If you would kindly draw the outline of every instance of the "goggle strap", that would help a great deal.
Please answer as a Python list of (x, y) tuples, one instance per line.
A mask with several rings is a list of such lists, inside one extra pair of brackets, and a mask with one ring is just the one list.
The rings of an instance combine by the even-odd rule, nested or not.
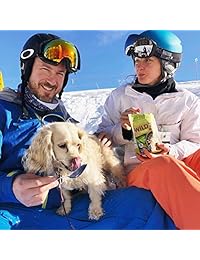
[(158, 48), (157, 47), (155, 54), (155, 56), (161, 59), (175, 63), (180, 63), (181, 61), (181, 57), (183, 56), (179, 53), (175, 53), (171, 52)]

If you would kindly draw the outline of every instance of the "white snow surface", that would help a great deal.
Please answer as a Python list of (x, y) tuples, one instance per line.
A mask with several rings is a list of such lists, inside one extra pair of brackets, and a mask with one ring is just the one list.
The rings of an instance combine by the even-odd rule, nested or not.
[[(63, 101), (67, 110), (72, 117), (79, 121), (81, 126), (90, 133), (94, 133), (97, 129), (98, 125), (101, 121), (101, 116), (103, 112), (103, 106), (106, 99), (109, 94), (114, 88), (108, 88), (104, 89), (99, 89), (79, 91), (68, 92), (64, 92), (62, 96)], [(191, 81), (187, 82), (179, 82), (177, 86), (185, 88), (196, 94), (200, 99), (200, 81)]]

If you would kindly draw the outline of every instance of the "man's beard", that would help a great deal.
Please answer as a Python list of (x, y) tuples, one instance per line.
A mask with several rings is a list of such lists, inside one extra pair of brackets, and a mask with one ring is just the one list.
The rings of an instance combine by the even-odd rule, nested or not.
[[(35, 97), (44, 102), (46, 102), (51, 103), (56, 96), (57, 95), (52, 96), (52, 94), (51, 90), (56, 88), (56, 85), (53, 85), (51, 84), (47, 81), (43, 81), (38, 84), (36, 84), (36, 83), (32, 81), (28, 83), (28, 87), (32, 93), (33, 95), (34, 93)], [(45, 91), (46, 89), (46, 93)]]

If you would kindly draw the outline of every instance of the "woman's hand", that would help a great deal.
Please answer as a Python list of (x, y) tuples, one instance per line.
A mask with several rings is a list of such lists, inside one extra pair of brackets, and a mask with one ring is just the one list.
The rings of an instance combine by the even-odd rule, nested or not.
[(98, 134), (97, 137), (102, 144), (107, 147), (111, 147), (112, 143), (110, 136), (104, 132), (102, 132)]
[(120, 117), (120, 121), (122, 128), (126, 129), (127, 130), (131, 130), (131, 126), (129, 121), (128, 114), (134, 114), (139, 113), (141, 112), (140, 108), (136, 108), (132, 107), (128, 109), (123, 112)]
[(143, 151), (144, 155), (137, 154), (136, 157), (137, 155), (138, 160), (143, 161), (141, 162), (146, 161), (150, 159), (165, 155), (169, 154), (170, 148), (169, 146), (165, 145), (162, 143), (161, 144), (157, 144), (158, 148), (160, 148), (162, 151), (156, 154), (154, 153), (149, 152), (148, 150), (144, 148)]

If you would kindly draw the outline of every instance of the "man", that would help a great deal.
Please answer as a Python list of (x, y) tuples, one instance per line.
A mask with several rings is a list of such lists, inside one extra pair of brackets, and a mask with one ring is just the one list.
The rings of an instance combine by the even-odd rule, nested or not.
[[(59, 184), (56, 178), (51, 176), (43, 177), (24, 172), (21, 162), (21, 158), (31, 142), (33, 136), (39, 127), (46, 121), (57, 121), (61, 119), (76, 122), (67, 112), (61, 100), (61, 96), (68, 79), (69, 74), (75, 72), (80, 69), (80, 56), (77, 47), (71, 43), (67, 42), (52, 34), (35, 34), (25, 44), (20, 56), (21, 66), (21, 77), (22, 81), (17, 91), (7, 89), (0, 94), (0, 112), (1, 116), (0, 125), (0, 146), (1, 150), (0, 169), (0, 229), (174, 229), (175, 227), (171, 220), (160, 207), (153, 197), (151, 193), (142, 189), (134, 188), (129, 188), (107, 191), (103, 199), (103, 208), (105, 212), (104, 216), (98, 221), (90, 221), (88, 218), (88, 210), (89, 199), (87, 194), (74, 193), (71, 213), (63, 217), (55, 215), (56, 209), (60, 206), (61, 198), (58, 186)], [(46, 203), (45, 210), (42, 206)], [(48, 193), (48, 198), (47, 202), (45, 201)]]

